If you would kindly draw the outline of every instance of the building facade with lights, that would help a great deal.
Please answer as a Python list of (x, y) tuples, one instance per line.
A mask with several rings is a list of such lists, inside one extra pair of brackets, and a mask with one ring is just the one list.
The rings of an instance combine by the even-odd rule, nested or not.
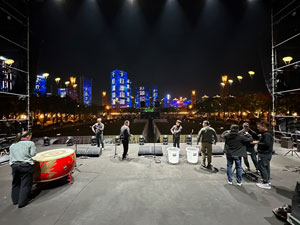
[(37, 75), (37, 76), (34, 89), (33, 92), (34, 95), (38, 96), (42, 96), (46, 95), (47, 91), (47, 87), (46, 86), (47, 82), (45, 77), (42, 75)]
[(129, 107), (127, 103), (127, 89), (128, 91), (127, 84), (127, 72), (118, 70), (115, 70), (111, 72), (111, 107), (114, 108), (124, 108)]

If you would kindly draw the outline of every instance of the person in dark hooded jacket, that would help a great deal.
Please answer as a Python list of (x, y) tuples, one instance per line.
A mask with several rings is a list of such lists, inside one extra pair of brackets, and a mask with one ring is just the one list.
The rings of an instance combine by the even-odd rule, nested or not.
[(272, 158), (272, 157), (274, 138), (272, 134), (268, 129), (268, 125), (264, 123), (258, 123), (257, 127), (259, 131), (261, 134), (260, 140), (258, 141), (254, 141), (253, 144), (257, 144), (258, 158), (258, 166), (262, 177), (262, 181), (261, 183), (257, 183), (257, 186), (264, 189), (271, 189), (270, 178), (270, 162)]
[(236, 170), (237, 185), (240, 186), (242, 185), (242, 172), (241, 157), (245, 157), (247, 154), (246, 149), (246, 145), (253, 141), (253, 139), (251, 135), (247, 134), (243, 134), (239, 133), (239, 129), (238, 125), (233, 124), (230, 128), (230, 131), (226, 131), (221, 135), (222, 139), (226, 139), (225, 140), (224, 152), (226, 153), (227, 163), (227, 171), (228, 183), (232, 185), (233, 178), (233, 174), (232, 170), (233, 162), (235, 162)]

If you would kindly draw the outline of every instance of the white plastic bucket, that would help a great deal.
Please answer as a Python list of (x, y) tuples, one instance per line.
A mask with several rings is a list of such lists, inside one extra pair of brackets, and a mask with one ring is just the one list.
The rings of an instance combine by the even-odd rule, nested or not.
[(187, 154), (187, 160), (189, 163), (193, 163), (194, 164), (198, 163), (199, 155), (199, 149), (195, 147), (188, 147), (186, 148)]
[(168, 149), (167, 147), (168, 155), (168, 162), (172, 164), (178, 164), (179, 162), (179, 155), (180, 149), (175, 147), (169, 147)]

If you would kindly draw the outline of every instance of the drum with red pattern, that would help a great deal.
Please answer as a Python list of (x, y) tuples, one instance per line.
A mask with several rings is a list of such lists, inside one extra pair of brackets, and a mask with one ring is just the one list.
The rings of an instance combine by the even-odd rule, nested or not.
[(46, 151), (39, 153), (33, 158), (35, 162), (34, 169), (34, 181), (37, 182), (46, 182), (59, 179), (66, 176), (70, 175), (75, 165), (76, 160), (76, 156), (74, 150), (72, 149), (67, 148), (63, 149), (57, 149)]

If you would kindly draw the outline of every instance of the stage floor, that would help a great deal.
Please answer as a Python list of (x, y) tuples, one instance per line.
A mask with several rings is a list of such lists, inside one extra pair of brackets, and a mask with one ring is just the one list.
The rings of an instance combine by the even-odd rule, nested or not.
[[(130, 161), (121, 161), (117, 158), (113, 158), (115, 146), (107, 145), (100, 158), (77, 159), (78, 171), (74, 172), (74, 184), (63, 184), (59, 182), (45, 187), (34, 199), (29, 205), (21, 209), (13, 206), (10, 198), (11, 182), (11, 169), (8, 165), (0, 167), (0, 224), (6, 225), (10, 224), (55, 225), (161, 225), (219, 225), (256, 225), (283, 224), (274, 217), (271, 210), (286, 203), (290, 203), (296, 183), (300, 174), (281, 170), (286, 167), (299, 165), (300, 160), (295, 157), (284, 157), (283, 153), (287, 151), (276, 146), (277, 155), (272, 158), (272, 190), (258, 189), (254, 183), (244, 179), (242, 187), (227, 184), (225, 167), (226, 163), (225, 156), (213, 158), (213, 165), (220, 170), (217, 174), (200, 169), (200, 165), (191, 165), (186, 162), (185, 150), (181, 150), (180, 165), (171, 165), (167, 163), (166, 145), (164, 148), (164, 155), (161, 159), (161, 163), (156, 163), (153, 158), (137, 157), (138, 145), (132, 144), (129, 150)], [(57, 145), (48, 147), (38, 146), (38, 151), (42, 151), (66, 146)], [(118, 146), (118, 154), (121, 155), (122, 147)], [(182, 143), (181, 148), (185, 149), (186, 145)]]

